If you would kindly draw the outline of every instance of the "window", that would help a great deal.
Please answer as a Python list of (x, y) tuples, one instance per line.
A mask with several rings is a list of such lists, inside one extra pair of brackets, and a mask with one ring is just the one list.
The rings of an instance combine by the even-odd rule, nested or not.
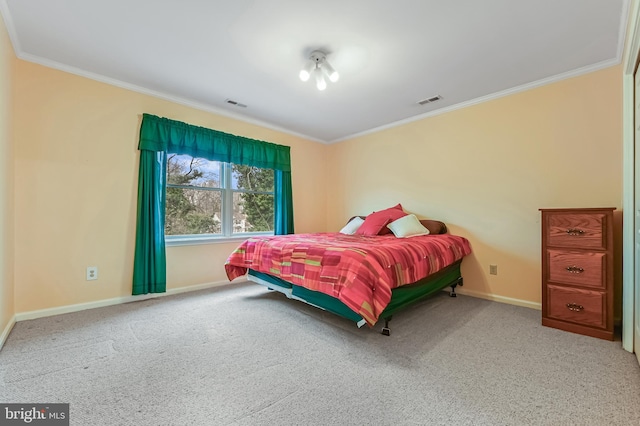
[(204, 239), (214, 237), (225, 237), (244, 236), (248, 234), (272, 234), (274, 229), (274, 170), (226, 163), (172, 153), (167, 153), (167, 180), (165, 218), (165, 233), (167, 241)]

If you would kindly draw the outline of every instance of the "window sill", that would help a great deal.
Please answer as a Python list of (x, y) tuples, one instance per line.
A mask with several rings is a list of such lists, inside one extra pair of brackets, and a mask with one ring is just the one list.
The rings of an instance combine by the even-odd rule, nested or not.
[(240, 243), (252, 237), (261, 236), (273, 236), (273, 234), (246, 234), (241, 236), (225, 237), (203, 236), (187, 236), (165, 237), (165, 246), (168, 247), (176, 246), (197, 245), (229, 243)]

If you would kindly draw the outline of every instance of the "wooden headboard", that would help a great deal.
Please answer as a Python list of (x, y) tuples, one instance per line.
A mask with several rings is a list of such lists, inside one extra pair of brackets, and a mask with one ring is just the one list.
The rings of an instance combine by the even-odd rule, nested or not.
[[(448, 232), (448, 230), (445, 223), (440, 221), (434, 220), (423, 219), (419, 222), (429, 230), (430, 234), (444, 234)], [(347, 222), (351, 221), (354, 217), (359, 217), (365, 220), (366, 216), (355, 216), (350, 218)]]

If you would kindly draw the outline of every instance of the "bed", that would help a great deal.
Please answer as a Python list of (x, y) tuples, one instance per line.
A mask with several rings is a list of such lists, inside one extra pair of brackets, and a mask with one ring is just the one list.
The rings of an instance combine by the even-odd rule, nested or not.
[[(467, 238), (449, 234), (445, 223), (434, 220), (419, 220), (422, 229), (426, 229), (425, 235), (416, 235), (409, 238), (398, 238), (394, 233), (381, 231), (381, 234), (322, 233), (299, 234), (252, 237), (245, 241), (230, 255), (225, 264), (225, 270), (229, 281), (246, 274), (248, 280), (278, 291), (290, 298), (302, 301), (353, 321), (360, 327), (366, 324), (372, 327), (383, 319), (385, 323), (381, 333), (390, 335), (389, 322), (392, 315), (410, 305), (450, 286), (451, 296), (455, 296), (455, 286), (463, 284), (460, 268), (463, 258), (472, 252)], [(369, 217), (357, 216), (350, 219), (348, 225), (355, 220), (365, 221)]]

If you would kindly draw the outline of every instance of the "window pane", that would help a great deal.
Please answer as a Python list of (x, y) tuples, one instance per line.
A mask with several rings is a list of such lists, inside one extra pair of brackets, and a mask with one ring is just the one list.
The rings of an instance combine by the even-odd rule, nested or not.
[(172, 184), (219, 188), (221, 187), (221, 163), (200, 158), (196, 158), (186, 155), (180, 155), (169, 153), (167, 156), (167, 183)]
[(274, 225), (274, 198), (273, 194), (261, 194), (234, 192), (233, 197), (233, 233), (258, 232), (273, 231)]
[(237, 189), (251, 191), (270, 192), (274, 192), (274, 171), (270, 169), (263, 169), (255, 167), (243, 165), (238, 165), (232, 164), (232, 188)]
[(165, 235), (216, 234), (221, 234), (221, 219), (222, 215), (221, 208), (221, 191), (176, 188), (167, 188), (167, 192), (165, 218)]

